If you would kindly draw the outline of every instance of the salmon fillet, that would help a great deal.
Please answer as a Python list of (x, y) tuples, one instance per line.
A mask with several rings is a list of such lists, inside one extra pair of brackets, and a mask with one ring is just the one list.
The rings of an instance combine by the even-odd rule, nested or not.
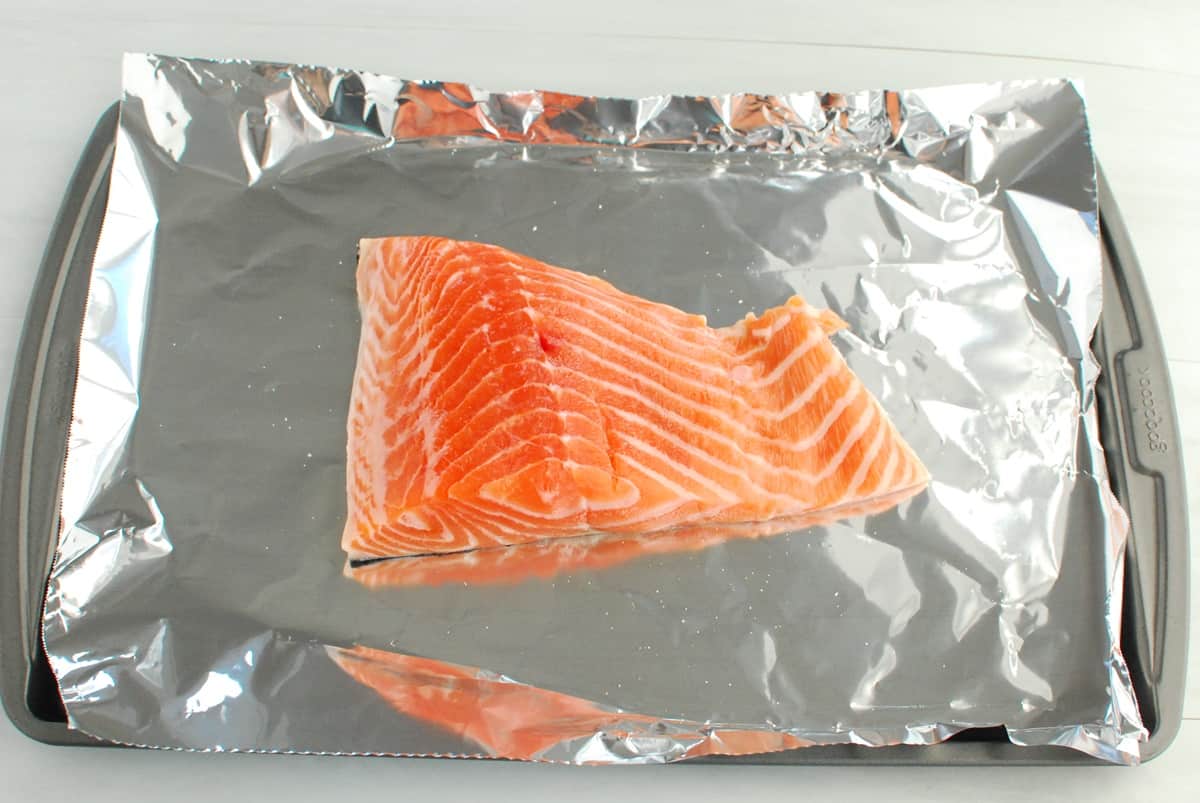
[(352, 560), (450, 553), (594, 533), (654, 533), (684, 526), (756, 523), (913, 495), (928, 483), (927, 471), (828, 338), (846, 324), (830, 311), (816, 309), (796, 295), (780, 306), (716, 330), (704, 318), (622, 292), (607, 282), (490, 245), (429, 237), (395, 237), (360, 241), (357, 283), (363, 321), (348, 424), (348, 517), (342, 544)]
[[(782, 731), (714, 727), (708, 724), (624, 712), (577, 697), (520, 683), (488, 671), (414, 656), (398, 654), (359, 646), (350, 649), (326, 648), (333, 661), (354, 680), (378, 693), (399, 713), (448, 730), (479, 746), (490, 757), (526, 760), (544, 760), (549, 749), (574, 743), (571, 753), (581, 763), (596, 763), (603, 759), (589, 760), (586, 742), (601, 734), (609, 744), (633, 746), (642, 738), (651, 751), (651, 760), (676, 760), (707, 755), (745, 755), (811, 746), (811, 742)], [(675, 746), (664, 755), (665, 735), (670, 737)]]

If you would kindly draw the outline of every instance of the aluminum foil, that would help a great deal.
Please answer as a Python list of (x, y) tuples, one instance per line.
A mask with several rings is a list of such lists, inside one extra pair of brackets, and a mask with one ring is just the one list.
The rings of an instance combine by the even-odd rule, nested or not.
[[(889, 92), (602, 99), (541, 92), (486, 93), (471, 87), (312, 67), (128, 55), (109, 201), (91, 280), (62, 498), (62, 531), (46, 599), (43, 637), (73, 727), (111, 742), (186, 749), (497, 756), (568, 762), (647, 762), (822, 744), (931, 744), (968, 727), (1004, 725), (1014, 743), (1067, 745), (1114, 762), (1135, 763), (1144, 733), (1118, 644), (1126, 521), (1109, 490), (1097, 434), (1090, 339), (1102, 306), (1094, 171), (1081, 92), (1072, 81), (1046, 80)], [(606, 278), (622, 289), (727, 323), (800, 294), (850, 323), (835, 342), (933, 475), (927, 491), (884, 514), (823, 522), (786, 534), (607, 557), (587, 547), (536, 569), (520, 555), (487, 574), (462, 566), (402, 581), (349, 575), (338, 543), (345, 516), (346, 415), (358, 333), (353, 267), (359, 237), (426, 233), (485, 241)]]

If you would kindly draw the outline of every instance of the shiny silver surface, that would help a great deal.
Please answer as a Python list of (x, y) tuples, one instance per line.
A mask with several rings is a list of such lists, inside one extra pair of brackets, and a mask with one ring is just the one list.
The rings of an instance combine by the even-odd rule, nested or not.
[[(721, 730), (784, 732), (802, 743), (927, 744), (970, 726), (1003, 724), (1018, 744), (1063, 744), (1115, 762), (1134, 763), (1144, 734), (1118, 645), (1125, 518), (1108, 490), (1093, 401), (1096, 366), (1087, 347), (1101, 306), (1094, 172), (1082, 100), (1074, 83), (1054, 80), (911, 91), (615, 100), (526, 92), (490, 95), (468, 87), (298, 66), (128, 56), (110, 200), (93, 271), (63, 493), (63, 529), (45, 606), (44, 639), (73, 727), (114, 742), (193, 749), (460, 755), (489, 754), (488, 746), (392, 708), (332, 660), (356, 646), (433, 659), (631, 713), (620, 738), (566, 739), (530, 759), (646, 763), (679, 759)], [(358, 332), (352, 267), (359, 237), (416, 233), (480, 239), (604, 277), (626, 290), (728, 323), (799, 293), (849, 322), (837, 343), (934, 477), (927, 492), (880, 516), (514, 582), (368, 588), (343, 574), (345, 416)]]

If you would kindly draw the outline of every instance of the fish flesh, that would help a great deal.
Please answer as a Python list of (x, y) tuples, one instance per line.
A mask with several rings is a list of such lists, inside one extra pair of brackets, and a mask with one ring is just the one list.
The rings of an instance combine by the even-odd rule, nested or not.
[[(576, 763), (602, 763), (615, 760), (615, 753), (628, 763), (673, 761), (708, 755), (750, 755), (811, 746), (811, 742), (782, 730), (727, 727), (623, 711), (563, 693), (528, 685), (486, 670), (360, 646), (350, 648), (328, 647), (327, 652), (336, 665), (354, 680), (380, 694), (397, 713), (449, 730), (484, 752), (457, 755), (525, 760), (558, 760), (548, 754), (557, 747)], [(599, 742), (602, 747), (594, 751), (588, 745)]]
[(395, 237), (361, 241), (357, 277), (363, 322), (348, 425), (348, 519), (342, 543), (352, 560), (450, 553), (598, 532), (651, 533), (691, 525), (760, 522), (920, 491), (929, 480), (926, 470), (828, 338), (845, 324), (830, 311), (815, 309), (797, 296), (757, 317), (752, 314), (728, 328), (712, 329), (702, 317), (622, 292), (601, 279), (547, 264), (496, 246), (431, 237)]
[(623, 292), (606, 281), (491, 245), (433, 237), (390, 237), (360, 241), (357, 280), (362, 326), (348, 422), (348, 515), (342, 544), (352, 561), (461, 552), (595, 533), (649, 534), (698, 525), (740, 525), (851, 507), (877, 499), (903, 500), (928, 483), (928, 471), (829, 339), (845, 322), (795, 296), (779, 306), (724, 328), (709, 328), (705, 318)]

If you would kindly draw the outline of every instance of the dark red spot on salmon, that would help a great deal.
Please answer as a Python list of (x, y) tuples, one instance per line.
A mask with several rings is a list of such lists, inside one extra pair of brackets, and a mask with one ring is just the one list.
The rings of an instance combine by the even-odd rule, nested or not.
[(552, 355), (557, 352), (560, 346), (559, 341), (544, 333), (538, 333), (538, 343), (543, 352), (548, 355)]

